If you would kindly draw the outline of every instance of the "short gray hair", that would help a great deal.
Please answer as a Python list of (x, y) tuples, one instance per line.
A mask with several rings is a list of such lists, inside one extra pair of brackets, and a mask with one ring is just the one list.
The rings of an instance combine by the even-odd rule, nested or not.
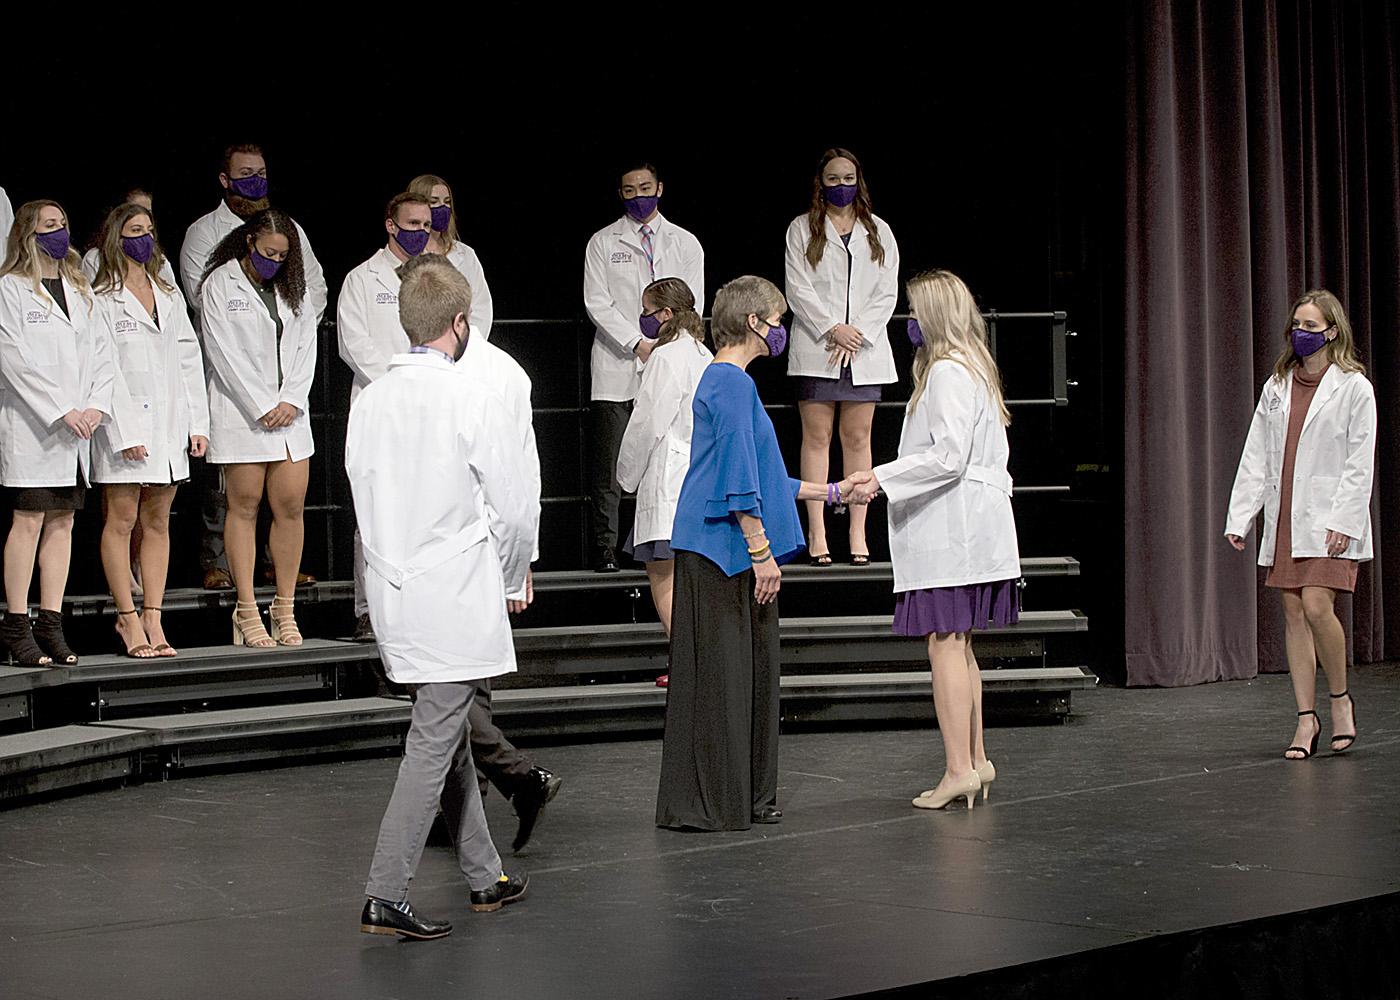
[(787, 301), (776, 285), (761, 276), (745, 275), (732, 280), (719, 289), (712, 307), (711, 332), (716, 348), (743, 344), (751, 330), (746, 321), (749, 315), (754, 315), (761, 321), (774, 314), (787, 312)]
[(473, 292), (465, 277), (442, 255), (423, 254), (406, 262), (396, 269), (401, 281), (398, 304), (400, 323), (413, 347), (437, 340), (451, 327), (457, 315), (469, 318)]

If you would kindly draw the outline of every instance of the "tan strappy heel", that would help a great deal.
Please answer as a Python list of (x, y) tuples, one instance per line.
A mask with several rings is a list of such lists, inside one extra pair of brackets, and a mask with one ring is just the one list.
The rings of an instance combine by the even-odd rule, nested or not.
[(266, 630), (256, 603), (247, 603), (237, 602), (233, 614), (233, 645), (259, 649), (272, 648), (276, 644)]
[(299, 630), (294, 614), (294, 599), (275, 596), (269, 612), (272, 627), (271, 636), (278, 644), (286, 646), (299, 646), (303, 644), (303, 637)]

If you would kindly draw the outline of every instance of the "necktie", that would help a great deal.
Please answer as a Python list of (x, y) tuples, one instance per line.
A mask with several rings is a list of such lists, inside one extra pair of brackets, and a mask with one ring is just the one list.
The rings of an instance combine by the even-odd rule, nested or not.
[(655, 279), (653, 232), (648, 225), (644, 224), (640, 228), (641, 238), (641, 243), (644, 254), (648, 260), (649, 272), (651, 279)]

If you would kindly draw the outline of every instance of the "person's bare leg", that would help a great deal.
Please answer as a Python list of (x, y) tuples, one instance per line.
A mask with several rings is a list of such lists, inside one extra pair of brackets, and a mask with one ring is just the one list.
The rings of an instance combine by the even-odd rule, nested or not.
[[(876, 405), (872, 402), (841, 403), (840, 416), (840, 433), (844, 474), (848, 476), (855, 472), (870, 470), (872, 466), (871, 443), (871, 428)], [(860, 554), (868, 555), (870, 551), (866, 535), (866, 520), (868, 509), (865, 505), (852, 504), (848, 507), (850, 551), (853, 555)]]
[(975, 769), (983, 768), (988, 763), (984, 745), (982, 706), (982, 684), (979, 665), (974, 652), (972, 637), (969, 632), (966, 646), (965, 655), (972, 706), (969, 745), (972, 764)]
[(929, 635), (928, 643), (935, 709), (945, 753), (945, 772), (934, 792), (940, 795), (945, 787), (964, 780), (973, 770), (971, 747), (972, 693), (968, 678), (966, 634)]
[[(1339, 694), (1348, 690), (1345, 631), (1335, 612), (1336, 591), (1323, 587), (1304, 587), (1301, 596), (1304, 613), (1317, 655), (1327, 679), (1330, 694)], [(1352, 701), (1347, 698), (1330, 698), (1331, 722), (1331, 734), (1348, 735), (1355, 733)]]
[[(158, 646), (167, 642), (158, 608), (162, 608), (167, 581), (170, 549), (169, 536), (169, 516), (177, 488), (172, 485), (148, 488), (143, 491), (137, 524), (141, 529), (140, 563), (143, 575), (143, 604), (149, 611), (143, 609), (142, 624), (152, 644)], [(174, 656), (175, 650), (163, 650), (163, 655)]]
[[(1302, 590), (1280, 590), (1285, 622), (1285, 649), (1297, 710), (1303, 712), (1315, 710), (1315, 681), (1317, 660), (1312, 631), (1308, 623), (1303, 604)], [(1293, 737), (1290, 747), (1308, 747), (1321, 722), (1310, 715), (1298, 716)], [(1302, 755), (1297, 753), (1285, 753), (1290, 759), (1301, 759)]]
[(645, 568), (649, 580), (652, 597), (660, 620), (668, 636), (670, 635), (674, 584), (674, 560), (659, 560), (645, 563)]
[(20, 511), (13, 511), (13, 521), (6, 541), (4, 553), (4, 572), (7, 611), (27, 614), (34, 567), (45, 518), (43, 512)]
[[(104, 507), (104, 522), (100, 545), (100, 555), (108, 585), (118, 612), (134, 610), (130, 557), (130, 548), (133, 526), (137, 523), (141, 492), (140, 484), (107, 484), (103, 487)], [(114, 626), (128, 650), (149, 644), (141, 619), (135, 615), (118, 613)]]
[[(800, 456), (801, 477), (806, 481), (824, 483), (828, 481), (831, 437), (835, 418), (835, 403), (820, 401), (799, 401), (798, 407), (802, 425), (802, 440)], [(829, 553), (824, 516), (825, 504), (821, 501), (806, 501), (808, 520), (808, 550), (813, 556)]]
[(227, 511), (224, 530), (224, 546), (239, 603), (252, 605), (255, 601), (254, 572), (257, 518), (267, 476), (266, 467), (261, 464), (231, 464), (224, 467), (227, 502)]
[(40, 608), (61, 613), (71, 559), (71, 540), (75, 513), (71, 511), (51, 511), (46, 513), (38, 547), (38, 560), (40, 583)]
[(267, 466), (267, 492), (272, 518), (269, 541), (276, 579), (276, 592), (279, 597), (289, 600), (294, 598), (297, 578), (300, 568), (304, 539), (303, 510), (309, 477), (310, 459), (297, 462), (286, 460)]

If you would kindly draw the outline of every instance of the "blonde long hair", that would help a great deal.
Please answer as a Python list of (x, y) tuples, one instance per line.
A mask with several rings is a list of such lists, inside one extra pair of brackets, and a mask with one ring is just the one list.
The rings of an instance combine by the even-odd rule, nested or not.
[(1323, 349), (1327, 354), (1329, 361), (1345, 372), (1365, 373), (1365, 369), (1356, 352), (1353, 332), (1340, 301), (1332, 292), (1321, 289), (1306, 291), (1295, 301), (1288, 313), (1287, 329), (1283, 332), (1285, 346), (1274, 367), (1274, 376), (1281, 380), (1286, 380), (1291, 369), (1303, 363), (1294, 350), (1291, 340), (1291, 332), (1296, 311), (1303, 305), (1310, 304), (1316, 306), (1330, 327), (1337, 329), (1337, 335)]
[[(112, 210), (105, 219), (98, 243), (99, 265), (92, 285), (96, 293), (110, 293), (123, 288), (128, 270), (128, 260), (122, 246), (122, 231), (129, 220), (144, 215), (151, 223), (151, 234), (155, 238), (156, 232), (151, 211), (136, 203), (126, 203)], [(147, 274), (152, 285), (167, 293), (173, 292), (160, 273), (165, 258), (157, 237), (154, 252), (144, 265), (139, 265)]]
[(948, 359), (963, 365), (985, 388), (997, 411), (1003, 426), (1009, 425), (1011, 418), (1005, 402), (1000, 372), (988, 348), (986, 327), (971, 293), (963, 281), (949, 271), (936, 269), (919, 273), (907, 284), (906, 291), (912, 310), (916, 313), (924, 341), (916, 353), (913, 365), (914, 387), (907, 410), (912, 412), (926, 390), (931, 369), (937, 361)]
[(456, 222), (455, 201), (451, 187), (444, 179), (437, 175), (425, 174), (414, 177), (409, 183), (406, 190), (411, 193), (430, 199), (433, 187), (440, 185), (448, 189), (448, 197), (452, 204), (447, 230), (440, 235), (449, 251), (459, 240), (459, 236)]
[[(15, 273), (28, 277), (34, 292), (38, 293), (41, 286), (40, 252), (35, 236), (35, 228), (40, 211), (51, 206), (60, 209), (67, 227), (69, 218), (58, 202), (46, 198), (23, 203), (16, 211), (13, 224), (7, 239), (4, 263), (0, 268), (0, 278)], [(91, 301), (89, 283), (81, 267), (81, 258), (70, 242), (68, 253), (63, 260), (57, 262), (60, 275), (87, 301)]]

